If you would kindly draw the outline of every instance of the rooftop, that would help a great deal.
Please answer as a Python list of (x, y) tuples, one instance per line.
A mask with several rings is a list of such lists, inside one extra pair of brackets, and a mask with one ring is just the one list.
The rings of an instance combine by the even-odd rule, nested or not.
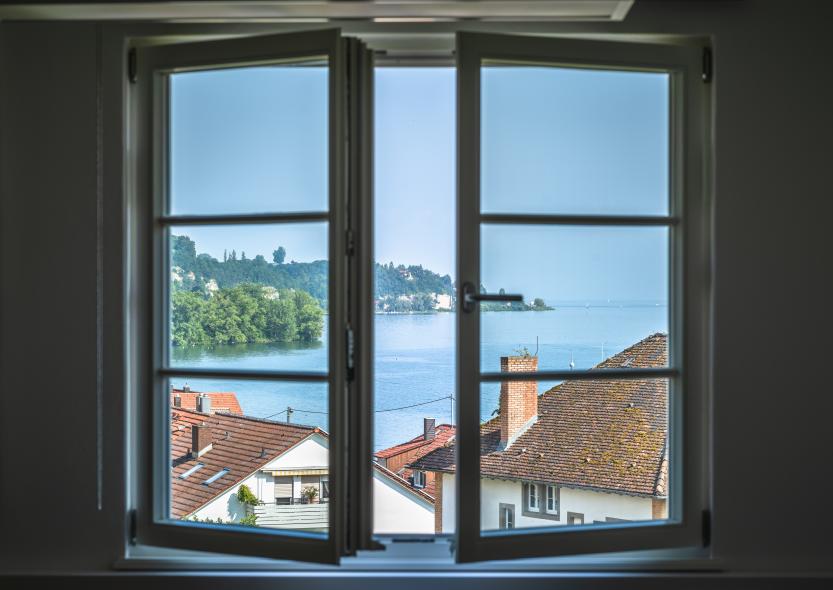
[[(326, 434), (318, 428), (224, 413), (204, 414), (182, 408), (171, 407), (171, 455), (172, 461), (171, 490), (171, 517), (178, 518), (191, 514), (216, 496), (244, 479), (272, 460), (314, 433)], [(205, 424), (211, 428), (212, 440), (212, 449), (197, 458), (191, 458), (192, 434), (191, 426)], [(206, 482), (225, 469), (229, 470), (210, 483)], [(201, 464), (200, 468), (183, 478), (181, 476)]]
[[(566, 381), (538, 396), (538, 420), (504, 451), (500, 446), (500, 425), (497, 417), (481, 424), (481, 475), (487, 477), (584, 487), (637, 495), (663, 496), (667, 494), (667, 452), (668, 388), (666, 379)], [(599, 364), (597, 368), (631, 367), (640, 368), (667, 366), (667, 336), (658, 332)], [(428, 471), (455, 472), (454, 443), (450, 442), (411, 463), (411, 467)]]
[[(411, 461), (415, 461), (436, 449), (444, 446), (454, 439), (455, 427), (449, 424), (440, 424), (435, 427), (435, 435), (433, 439), (426, 440), (423, 434), (419, 435), (408, 441), (376, 452), (374, 456), (380, 459), (386, 459), (409, 452), (412, 456)], [(398, 471), (397, 475), (408, 482), (412, 482), (413, 470), (406, 467)], [(435, 493), (435, 484), (433, 480), (427, 482), (423, 491), (433, 498)]]
[(172, 389), (171, 396), (171, 405), (173, 405), (173, 399), (175, 395), (179, 395), (181, 399), (181, 408), (189, 410), (196, 410), (196, 399), (199, 394), (207, 395), (210, 399), (212, 412), (225, 412), (235, 414), (242, 415), (243, 411), (235, 393), (231, 392), (200, 392), (191, 390), (177, 389)]

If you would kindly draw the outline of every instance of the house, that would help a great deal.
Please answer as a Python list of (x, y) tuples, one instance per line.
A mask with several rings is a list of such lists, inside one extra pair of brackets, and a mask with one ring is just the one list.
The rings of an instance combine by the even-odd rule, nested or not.
[[(481, 527), (487, 529), (560, 525), (631, 520), (647, 520), (667, 517), (667, 383), (662, 379), (598, 381), (584, 380), (565, 381), (538, 396), (536, 381), (505, 382), (501, 385), (498, 415), (481, 425)], [(452, 441), (409, 463), (410, 468), (435, 474), (435, 532), (453, 532), (455, 520), (455, 448)], [(661, 367), (667, 365), (667, 336), (656, 333), (601, 363), (597, 368), (632, 367)], [(502, 372), (537, 371), (537, 356), (501, 357)]]
[(188, 410), (197, 410), (206, 413), (229, 413), (242, 415), (243, 411), (235, 393), (231, 392), (198, 392), (191, 389), (188, 385), (184, 385), (181, 389), (173, 388), (171, 394), (171, 406)]
[[(171, 406), (171, 518), (236, 523), (254, 513), (257, 526), (318, 532), (327, 531), (329, 520), (328, 434), (320, 428), (256, 418), (234, 413), (202, 412), (182, 406)], [(374, 470), (374, 522), (377, 532), (433, 532), (434, 523), (434, 498), (379, 464)], [(259, 501), (258, 505), (250, 506), (239, 501), (237, 495), (242, 485), (246, 485)]]
[(454, 437), (455, 427), (448, 424), (436, 425), (435, 420), (431, 418), (424, 418), (423, 429), (423, 434), (397, 445), (378, 451), (374, 455), (376, 462), (407, 481), (415, 488), (423, 489), (430, 496), (434, 497), (435, 477), (434, 472), (411, 469), (408, 464), (417, 460), (436, 449), (445, 445)]

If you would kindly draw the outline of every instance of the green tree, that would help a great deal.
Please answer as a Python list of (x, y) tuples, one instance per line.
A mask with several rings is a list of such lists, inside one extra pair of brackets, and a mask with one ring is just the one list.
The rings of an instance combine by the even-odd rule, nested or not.
[(276, 250), (273, 251), (273, 260), (275, 264), (280, 265), (284, 262), (286, 255), (286, 251), (283, 246), (279, 246)]

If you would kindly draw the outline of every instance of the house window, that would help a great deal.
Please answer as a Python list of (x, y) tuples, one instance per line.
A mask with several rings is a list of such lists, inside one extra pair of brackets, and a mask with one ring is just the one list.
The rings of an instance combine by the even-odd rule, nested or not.
[(329, 483), (329, 479), (326, 475), (320, 479), (321, 499), (322, 502), (328, 502), (330, 497)]
[(539, 506), (538, 485), (530, 483), (526, 484), (527, 494), (527, 506), (529, 511), (535, 512), (539, 511)]
[(511, 529), (515, 528), (515, 505), (513, 504), (500, 503), (499, 508), (499, 529)]
[(546, 512), (552, 514), (558, 513), (559, 505), (558, 488), (553, 485), (546, 485)]
[(572, 512), (567, 512), (567, 525), (579, 525), (584, 524), (584, 514), (580, 513)]
[(424, 488), (426, 484), (426, 473), (423, 471), (417, 470), (413, 472), (413, 483), (414, 487), (420, 488)]

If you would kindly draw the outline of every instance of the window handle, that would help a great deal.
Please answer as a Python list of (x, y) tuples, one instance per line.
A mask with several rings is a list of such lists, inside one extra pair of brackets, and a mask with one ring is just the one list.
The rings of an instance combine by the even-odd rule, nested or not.
[(462, 288), (463, 296), (462, 310), (468, 314), (474, 311), (477, 303), (482, 301), (487, 302), (523, 302), (523, 295), (519, 294), (494, 294), (478, 293), (472, 283), (465, 283)]

